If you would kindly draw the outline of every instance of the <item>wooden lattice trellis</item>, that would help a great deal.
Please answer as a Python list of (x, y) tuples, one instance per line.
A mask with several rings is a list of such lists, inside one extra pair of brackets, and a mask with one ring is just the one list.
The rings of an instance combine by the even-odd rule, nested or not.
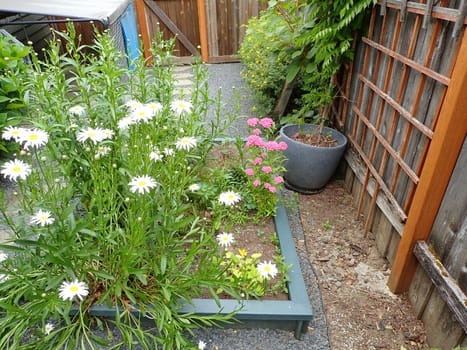
[[(467, 131), (467, 114), (464, 106), (466, 102), (467, 50), (465, 30), (467, 1), (406, 1), (388, 0), (382, 1), (373, 9), (367, 35), (361, 39), (354, 65), (342, 89), (346, 97), (336, 110), (338, 122), (348, 135), (355, 157), (364, 169), (358, 203), (359, 215), (365, 208), (366, 217), (365, 230), (369, 230), (372, 224), (376, 206), (383, 206), (393, 225), (402, 237), (393, 266), (390, 284), (393, 290), (400, 291), (406, 289), (416, 264), (412, 251), (416, 239), (426, 240)], [(367, 192), (371, 198), (370, 203), (366, 202)]]

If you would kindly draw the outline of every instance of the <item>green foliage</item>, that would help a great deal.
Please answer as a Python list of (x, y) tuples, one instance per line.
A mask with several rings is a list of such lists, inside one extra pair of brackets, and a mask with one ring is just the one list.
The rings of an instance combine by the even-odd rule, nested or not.
[[(286, 276), (290, 267), (285, 264), (279, 250), (273, 259), (278, 269), (281, 278), (275, 279), (267, 279), (261, 276), (257, 267), (261, 261), (262, 253), (253, 253), (249, 255), (245, 249), (239, 249), (237, 255), (231, 251), (225, 251), (223, 256), (219, 259), (219, 263), (225, 270), (223, 277), (232, 284), (244, 299), (257, 298), (263, 297), (267, 290), (273, 295), (282, 292), (287, 293), (286, 279), (281, 276)], [(220, 288), (217, 292), (224, 292)]]
[(258, 115), (270, 115), (274, 108), (277, 99), (284, 84), (288, 66), (291, 62), (291, 58), (283, 50), (283, 44), (291, 35), (283, 18), (277, 14), (273, 7), (269, 7), (268, 9), (264, 10), (259, 18), (254, 17), (249, 19), (244, 40), (242, 42), (239, 52), (243, 66), (242, 73), (242, 77), (253, 92), (256, 104), (255, 111)]
[[(280, 78), (276, 80), (277, 85), (274, 90), (270, 90), (269, 99), (267, 103), (273, 106), (278, 97), (284, 81), (296, 81), (300, 96), (296, 101), (297, 108), (292, 117), (284, 120), (291, 123), (297, 118), (311, 117), (324, 113), (323, 109), (330, 104), (336, 93), (332, 79), (345, 61), (352, 59), (353, 55), (351, 47), (355, 32), (363, 28), (365, 12), (376, 0), (342, 0), (332, 1), (310, 0), (299, 0), (297, 1), (270, 1), (268, 9), (262, 13), (260, 19), (254, 19), (249, 22), (246, 36), (240, 52), (245, 65), (247, 81), (254, 81), (248, 84), (254, 89), (258, 89), (269, 81), (263, 77), (275, 76)], [(281, 58), (280, 64), (276, 65), (266, 64), (270, 58)], [(251, 63), (258, 61), (257, 67)]]
[[(16, 125), (21, 122), (21, 115), (24, 105), (22, 88), (20, 84), (22, 75), (26, 73), (28, 67), (24, 60), (26, 56), (30, 53), (29, 47), (23, 46), (0, 34), (0, 135), (6, 127)], [(8, 154), (17, 149), (16, 144), (0, 139), (0, 154), (4, 153)]]
[(352, 59), (353, 55), (351, 44), (356, 31), (362, 28), (365, 10), (377, 1), (371, 0), (359, 0), (353, 1), (343, 0), (333, 1), (305, 0), (303, 1), (287, 2), (279, 1), (271, 3), (287, 21), (293, 33), (293, 39), (292, 44), (285, 48), (293, 59), (288, 68), (287, 80), (291, 81), (300, 75), (304, 82), (302, 87), (303, 93), (303, 104), (297, 114), (302, 117), (309, 111), (318, 110), (323, 114), (323, 107), (330, 104), (335, 94), (335, 87), (332, 80), (344, 62)]
[(325, 230), (329, 230), (333, 227), (330, 221), (329, 220), (325, 220), (322, 225), (322, 226)]
[[(133, 349), (137, 343), (142, 349), (185, 349), (193, 347), (186, 335), (192, 328), (228, 321), (234, 316), (181, 314), (182, 301), (189, 302), (209, 290), (215, 299), (217, 288), (237, 297), (232, 281), (224, 278), (225, 268), (218, 264), (216, 234), (220, 223), (238, 222), (245, 218), (247, 209), (242, 201), (246, 190), (239, 164), (229, 169), (214, 163), (211, 171), (206, 171), (207, 157), (236, 115), (208, 116), (208, 105), (221, 103), (209, 98), (205, 68), (194, 66), (195, 83), (191, 96), (175, 96), (170, 51), (174, 42), (162, 42), (151, 51), (155, 54), (154, 65), (149, 70), (143, 57), (134, 62), (134, 71), (122, 64), (126, 59), (109, 33), (97, 34), (97, 41), (89, 46), (79, 46), (72, 30), (68, 33), (54, 33), (64, 41), (53, 40), (42, 61), (34, 57), (31, 70), (17, 84), (27, 97), (27, 120), (17, 131), (24, 136), (16, 140), (22, 148), (14, 160), (2, 163), (1, 174), (17, 182), (20, 211), (13, 213), (2, 203), (0, 213), (13, 232), (11, 241), (0, 246), (0, 349), (100, 349), (116, 340), (109, 331), (112, 326), (121, 341), (111, 347)], [(108, 321), (95, 316), (89, 311), (95, 304), (114, 307), (116, 316)], [(83, 294), (79, 295), (65, 286), (70, 281), (80, 281)], [(138, 314), (154, 320), (153, 329), (144, 328), (143, 319)], [(59, 291), (63, 288), (72, 295), (68, 299)], [(97, 328), (103, 331), (100, 337), (93, 331)], [(232, 198), (222, 195), (233, 190)]]

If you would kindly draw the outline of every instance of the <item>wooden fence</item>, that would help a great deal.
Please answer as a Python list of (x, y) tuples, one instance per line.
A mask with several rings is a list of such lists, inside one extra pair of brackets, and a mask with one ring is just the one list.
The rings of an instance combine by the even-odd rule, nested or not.
[(157, 32), (162, 31), (165, 40), (175, 36), (177, 37), (175, 52), (181, 62), (191, 61), (192, 57), (201, 52), (204, 61), (212, 63), (238, 61), (237, 52), (243, 39), (245, 30), (244, 26), (250, 17), (258, 15), (260, 10), (268, 5), (257, 0), (139, 0), (135, 2), (139, 13), (139, 23), (146, 27), (149, 34), (147, 41), (154, 37)]
[[(343, 97), (335, 108), (336, 119), (350, 140), (351, 148), (346, 155), (346, 182), (356, 199), (359, 214), (365, 218), (365, 230), (374, 234), (379, 251), (393, 264), (389, 284), (393, 291), (402, 292), (410, 290), (409, 294), (418, 314), (426, 323), (430, 343), (448, 349), (464, 341), (467, 324), (467, 304), (465, 284), (466, 270), (465, 216), (459, 215), (457, 224), (433, 226), (436, 216), (456, 163), (460, 169), (465, 169), (466, 158), (459, 157), (467, 130), (467, 70), (466, 1), (413, 1), (381, 0), (373, 10), (367, 35), (359, 40), (354, 63), (347, 71), (341, 86)], [(418, 263), (413, 251), (416, 246), (421, 247), (417, 255), (420, 260), (433, 262), (419, 265), (424, 267), (438, 264), (439, 289), (433, 288), (430, 278), (435, 279), (433, 270), (426, 275), (422, 267), (415, 273)], [(450, 181), (454, 192), (465, 186), (465, 171), (457, 181)], [(433, 227), (438, 227), (437, 232), (432, 233), (430, 241), (434, 246), (424, 251), (422, 243), (430, 236)], [(424, 259), (428, 252), (435, 253), (433, 259)], [(442, 277), (449, 274), (454, 277), (448, 281)], [(463, 209), (467, 207), (464, 195)], [(414, 273), (416, 282), (411, 284)]]

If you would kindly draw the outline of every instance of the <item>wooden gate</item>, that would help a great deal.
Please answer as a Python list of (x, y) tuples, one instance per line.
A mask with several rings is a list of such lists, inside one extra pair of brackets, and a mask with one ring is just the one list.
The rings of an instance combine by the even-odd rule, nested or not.
[[(373, 10), (367, 36), (360, 40), (352, 69), (341, 89), (346, 96), (337, 107), (336, 116), (351, 143), (351, 149), (346, 155), (347, 164), (346, 181), (358, 200), (358, 211), (365, 216), (366, 231), (375, 233), (376, 245), (392, 264), (389, 285), (394, 292), (403, 292), (408, 290), (418, 265), (414, 250), (420, 261), (432, 251), (425, 247), (439, 208), (466, 137), (467, 129), (467, 46), (466, 21), (467, 0), (421, 0), (417, 1), (397, 0), (380, 0)], [(458, 278), (450, 285), (444, 280), (443, 298), (446, 303), (430, 304), (431, 294), (411, 293), (412, 298), (421, 297), (418, 301), (412, 300), (427, 327), (429, 337), (443, 336), (441, 345), (451, 348), (464, 338), (467, 325), (465, 294), (459, 287), (466, 285), (459, 282), (465, 272), (452, 274)], [(438, 278), (442, 279), (455, 266), (447, 261), (433, 259), (431, 265), (439, 270)]]
[(258, 0), (142, 0), (144, 4), (145, 16), (139, 16), (140, 27), (143, 18), (147, 25), (148, 37), (153, 38), (157, 32), (162, 31), (165, 40), (175, 36), (177, 38), (175, 52), (179, 62), (189, 62), (200, 52), (204, 61), (212, 63), (238, 61), (237, 53), (245, 32), (244, 26), (250, 17), (258, 15), (260, 10), (266, 8), (266, 4)]

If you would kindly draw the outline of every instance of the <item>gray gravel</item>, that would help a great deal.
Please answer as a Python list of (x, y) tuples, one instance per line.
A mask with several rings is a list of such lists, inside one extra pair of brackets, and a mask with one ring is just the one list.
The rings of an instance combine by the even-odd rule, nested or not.
[(233, 123), (232, 127), (228, 129), (227, 134), (232, 137), (237, 136), (245, 137), (248, 136), (246, 121), (251, 115), (251, 110), (254, 104), (251, 98), (251, 93), (241, 77), (240, 72), (242, 67), (240, 63), (226, 63), (222, 64), (207, 64), (209, 76), (209, 96), (214, 99), (220, 88), (222, 96), (223, 115), (236, 113), (236, 104), (238, 104), (238, 110), (239, 118)]

